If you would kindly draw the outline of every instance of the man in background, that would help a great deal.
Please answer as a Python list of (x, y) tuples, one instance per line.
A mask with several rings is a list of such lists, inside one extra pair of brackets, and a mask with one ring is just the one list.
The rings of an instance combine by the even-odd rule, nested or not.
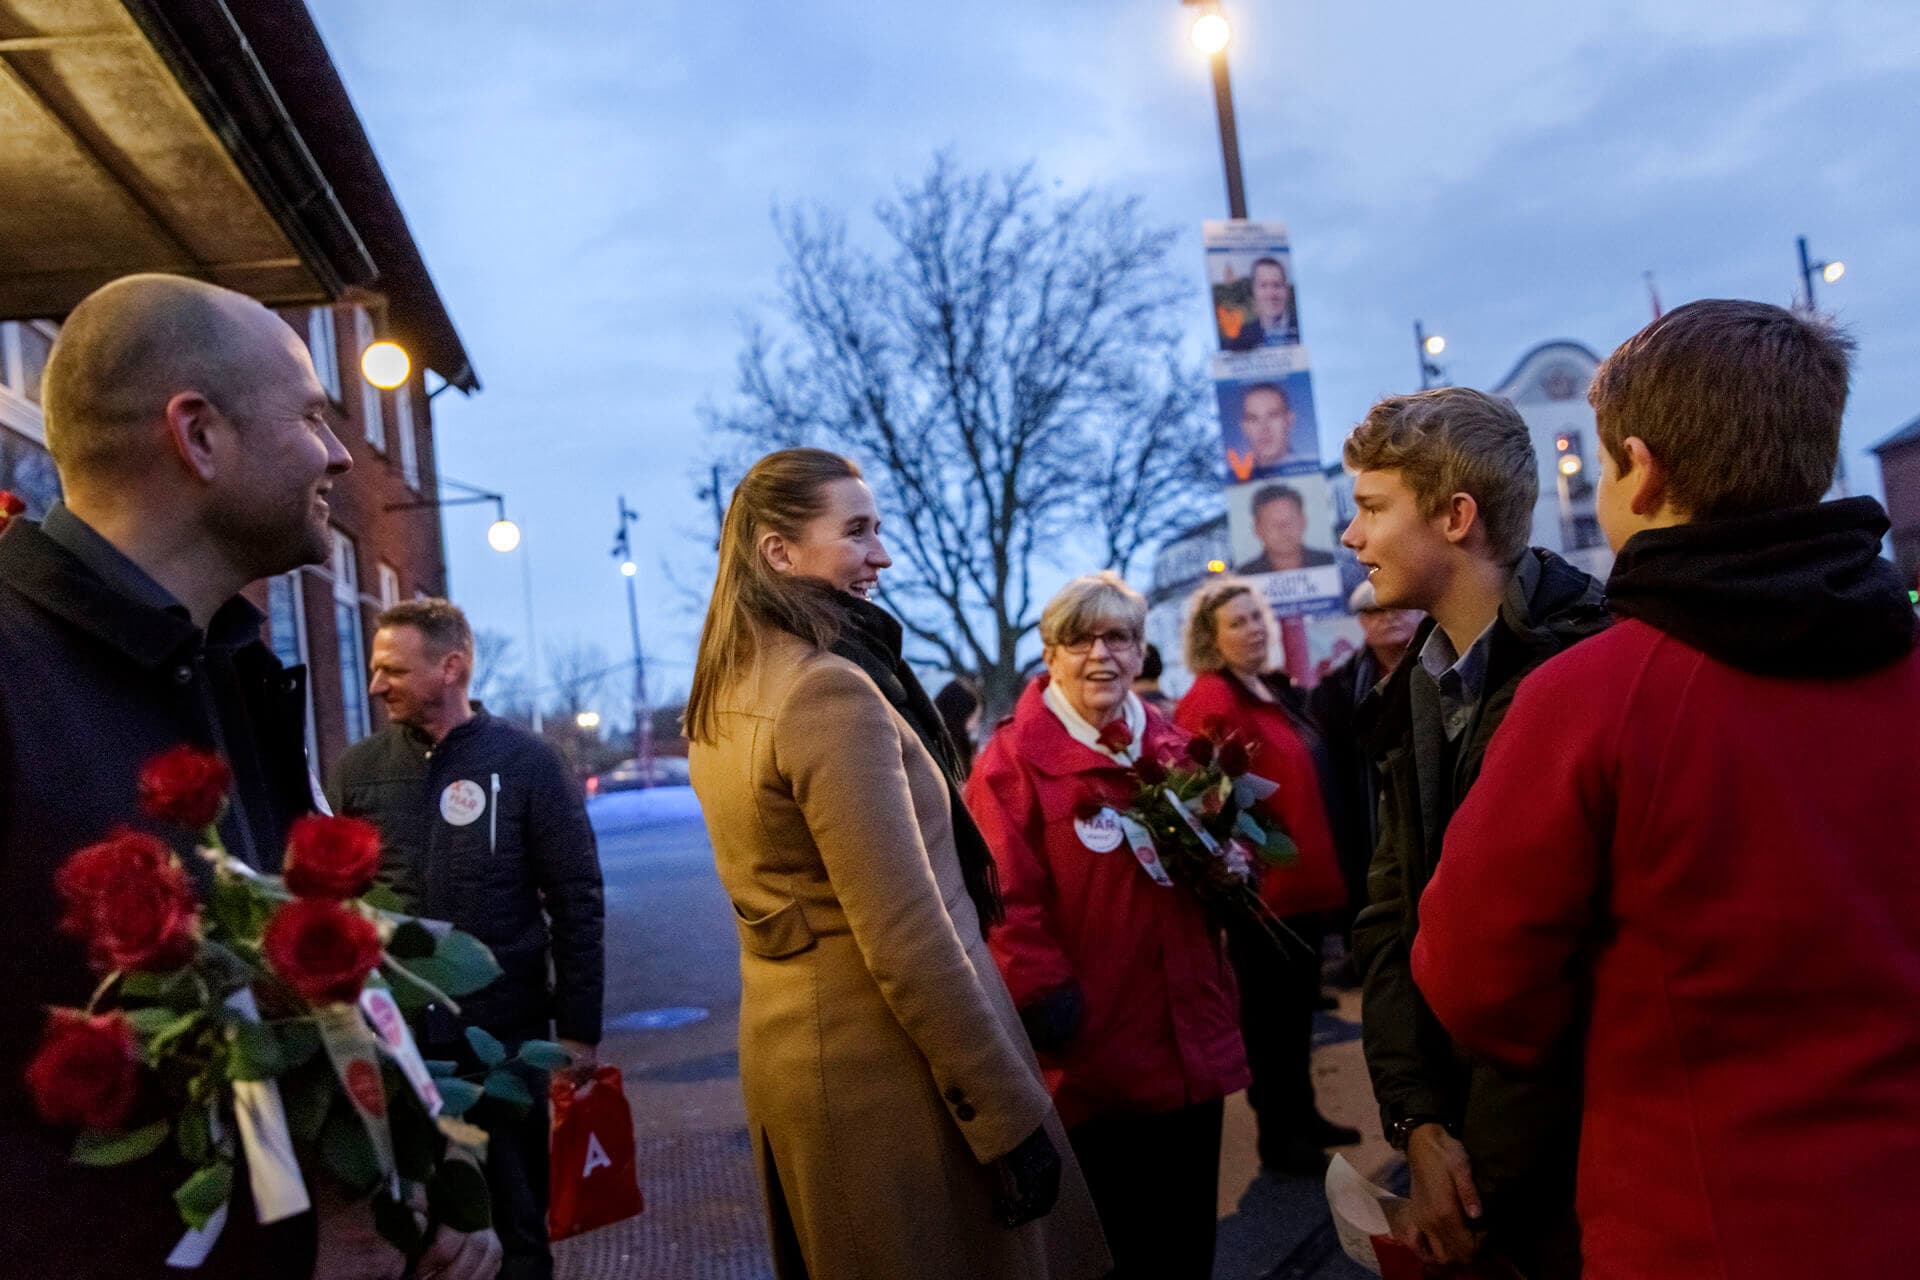
[[(382, 880), (419, 916), (449, 922), (488, 945), (504, 972), (493, 984), (461, 1001), (461, 1020), (485, 1029), (509, 1047), (556, 1034), (580, 1071), (593, 1064), (601, 1031), (604, 972), (602, 882), (595, 839), (577, 786), (557, 752), (542, 739), (470, 701), (473, 635), (462, 610), (444, 599), (398, 603), (380, 615), (373, 641), (369, 692), (384, 703), (390, 724), (348, 750), (335, 767), (328, 792), (336, 812), (372, 820), (383, 832)], [(488, 1170), (506, 1280), (549, 1280), (553, 1267), (546, 1234), (548, 1109), (545, 1093), (536, 1088), (534, 1106), (517, 1118), (476, 1107), (474, 1118), (490, 1131)], [(428, 1056), (466, 1060), (470, 1050), (445, 1012), (430, 1007), (424, 1037)]]

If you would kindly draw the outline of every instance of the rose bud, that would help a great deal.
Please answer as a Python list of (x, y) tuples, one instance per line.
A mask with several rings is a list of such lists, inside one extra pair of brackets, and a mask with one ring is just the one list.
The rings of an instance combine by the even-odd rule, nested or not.
[(1133, 746), (1133, 734), (1123, 717), (1114, 719), (1101, 728), (1098, 737), (1099, 745), (1112, 752), (1126, 751)]
[(1249, 750), (1244, 743), (1237, 741), (1228, 741), (1219, 748), (1218, 759), (1221, 770), (1229, 777), (1237, 778), (1248, 772), (1251, 763)]
[(125, 1124), (138, 1095), (139, 1048), (131, 1026), (119, 1012), (92, 1017), (76, 1009), (54, 1009), (39, 1048), (26, 1071), (26, 1082), (37, 1112), (51, 1125), (76, 1125), (87, 1129), (114, 1130)]
[(1165, 782), (1168, 776), (1168, 769), (1165, 761), (1155, 756), (1144, 756), (1135, 763), (1133, 771), (1140, 780), (1149, 785), (1158, 785)]
[(1215, 746), (1211, 739), (1200, 735), (1189, 740), (1186, 745), (1186, 755), (1195, 764), (1203, 768), (1209, 766), (1213, 761), (1215, 753)]
[(381, 846), (378, 828), (360, 819), (310, 814), (297, 820), (291, 828), (283, 873), (285, 886), (297, 896), (340, 899), (360, 896), (372, 885), (380, 862)]
[(214, 823), (225, 805), (231, 781), (230, 769), (218, 754), (182, 744), (155, 756), (139, 769), (138, 794), (141, 810), (149, 816), (197, 832)]
[(374, 923), (327, 898), (298, 898), (281, 906), (266, 926), (261, 947), (270, 967), (302, 998), (315, 1005), (352, 1002), (358, 998), (365, 980), (381, 959), (381, 943)]
[(87, 943), (93, 964), (102, 970), (171, 971), (192, 959), (200, 939), (199, 907), (190, 884), (168, 845), (156, 838), (122, 828), (106, 840), (77, 852), (56, 872), (55, 885), (65, 908), (60, 928)]
[(0, 489), (0, 528), (4, 528), (6, 523), (27, 511), (26, 503), (12, 491)]

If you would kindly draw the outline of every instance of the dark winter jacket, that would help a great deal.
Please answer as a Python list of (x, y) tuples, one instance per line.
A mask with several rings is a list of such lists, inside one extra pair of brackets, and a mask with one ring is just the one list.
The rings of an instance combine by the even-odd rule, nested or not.
[[(461, 1000), (462, 1020), (506, 1035), (542, 1034), (550, 1018), (560, 1036), (593, 1044), (600, 1040), (604, 977), (602, 881), (596, 843), (578, 788), (557, 753), (539, 737), (476, 706), (476, 714), (436, 745), (417, 730), (394, 724), (347, 750), (332, 770), (327, 794), (336, 812), (367, 819), (382, 829), (382, 878), (412, 910), (470, 933), (491, 948), (504, 973), (489, 988)], [(451, 1033), (452, 1024), (430, 1017), (427, 1036), (438, 1040)], [(548, 951), (556, 981), (549, 989)]]
[[(0, 537), (0, 910), (5, 934), (0, 956), (0, 1273), (29, 1262), (62, 1278), (157, 1276), (183, 1229), (170, 1196), (191, 1170), (164, 1153), (122, 1168), (93, 1169), (68, 1162), (73, 1133), (50, 1131), (33, 1117), (20, 1079), (50, 1005), (84, 1006), (96, 981), (77, 941), (58, 931), (54, 871), (73, 853), (124, 823), (169, 839), (203, 891), (211, 874), (187, 835), (140, 819), (136, 791), (137, 770), (151, 756), (182, 743), (219, 750), (234, 771), (235, 797), (221, 831), (228, 848), (263, 870), (278, 870), (286, 827), (313, 804), (304, 752), (304, 668), (284, 669), (259, 638), (260, 614), (241, 598), (227, 602), (202, 635), (185, 610), (71, 514), (57, 508), (48, 520), (89, 553), (84, 559), (30, 521), (15, 521)], [(228, 1230), (200, 1277), (306, 1274), (313, 1245), (310, 1214), (265, 1233), (253, 1224), (242, 1173)]]
[(1325, 742), (1331, 765), (1332, 798), (1328, 808), (1340, 865), (1354, 910), (1365, 905), (1367, 870), (1375, 847), (1379, 773), (1372, 757), (1361, 740), (1358, 728), (1358, 708), (1381, 678), (1381, 665), (1370, 649), (1364, 645), (1327, 673), (1308, 695), (1308, 709)]
[[(1354, 945), (1364, 981), (1363, 1026), (1366, 1057), (1385, 1126), (1408, 1117), (1432, 1117), (1452, 1127), (1468, 1151), (1491, 1227), (1498, 1232), (1506, 1219), (1527, 1220), (1570, 1206), (1578, 1130), (1577, 1052), (1568, 1052), (1537, 1076), (1523, 1079), (1462, 1054), (1448, 1037), (1413, 984), (1409, 958), (1419, 921), (1419, 900), (1438, 862), (1447, 825), (1478, 774), (1483, 755), (1525, 675), (1553, 655), (1604, 629), (1608, 622), (1601, 584), (1550, 552), (1534, 548), (1523, 556), (1507, 588), (1495, 623), (1481, 698), (1456, 747), (1448, 744), (1430, 708), (1428, 732), (1416, 732), (1424, 701), (1437, 701), (1438, 692), (1418, 661), (1410, 657), (1362, 704), (1360, 729), (1382, 772), (1378, 843), (1369, 872), (1369, 901), (1354, 926)], [(1437, 624), (1430, 618), (1423, 622), (1408, 650), (1417, 655)]]

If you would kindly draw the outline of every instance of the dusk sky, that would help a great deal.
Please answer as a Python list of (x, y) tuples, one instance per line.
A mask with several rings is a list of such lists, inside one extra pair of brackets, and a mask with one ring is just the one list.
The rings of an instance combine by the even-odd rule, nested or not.
[[(781, 259), (769, 215), (775, 203), (808, 202), (845, 212), (864, 236), (873, 202), (922, 174), (938, 148), (972, 169), (1034, 164), (1043, 182), (1141, 195), (1150, 222), (1180, 229), (1195, 360), (1210, 344), (1199, 223), (1226, 210), (1206, 63), (1186, 42), (1187, 15), (1174, 0), (856, 4), (840, 2), (508, 5), (491, 0), (309, 0), (486, 389), (435, 400), (441, 468), (451, 478), (503, 491), (526, 532), (543, 655), (579, 639), (628, 657), (625, 592), (609, 553), (619, 493), (640, 510), (641, 621), (655, 696), (685, 690), (699, 614), (671, 577), (703, 589), (711, 518), (693, 494), (707, 450), (698, 409), (731, 397), (743, 315), (768, 314)], [(1581, 5), (1225, 0), (1250, 216), (1287, 223), (1326, 456), (1376, 397), (1417, 386), (1412, 321), (1445, 335), (1450, 381), (1491, 387), (1537, 342), (1573, 338), (1603, 355), (1651, 318), (1642, 272), (1653, 271), (1665, 306), (1714, 295), (1789, 303), (1798, 284), (1796, 234), (1848, 272), (1819, 296), (1861, 343), (1845, 435), (1850, 488), (1879, 494), (1870, 447), (1920, 411), (1920, 238), (1912, 233), (1920, 152), (1920, 7), (1907, 0), (1627, 0)], [(486, 508), (445, 513), (453, 593), (479, 624), (526, 640), (519, 565), (485, 548)]]

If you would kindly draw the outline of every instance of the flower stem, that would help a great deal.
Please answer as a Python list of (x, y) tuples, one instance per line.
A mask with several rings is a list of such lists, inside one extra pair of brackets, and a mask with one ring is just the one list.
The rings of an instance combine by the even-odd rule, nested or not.
[(92, 994), (87, 1004), (85, 1011), (88, 1016), (92, 1016), (98, 1004), (119, 981), (123, 975), (123, 970), (114, 970), (105, 976)]
[(425, 992), (437, 1002), (443, 1004), (454, 1016), (461, 1016), (461, 1009), (457, 1002), (434, 984), (416, 974), (404, 966), (389, 952), (382, 951), (382, 957), (385, 968)]

